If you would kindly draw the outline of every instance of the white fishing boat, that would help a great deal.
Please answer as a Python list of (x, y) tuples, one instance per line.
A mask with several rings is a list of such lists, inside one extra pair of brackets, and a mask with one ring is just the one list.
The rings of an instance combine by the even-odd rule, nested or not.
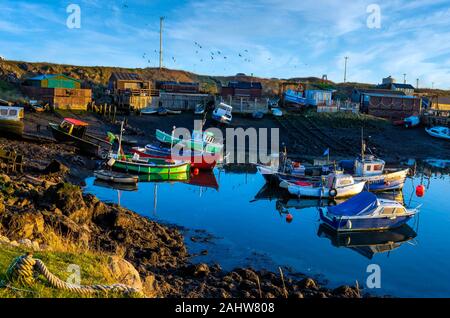
[(436, 126), (425, 130), (430, 136), (437, 138), (448, 140), (450, 140), (450, 130), (449, 128), (440, 126)]
[(339, 172), (335, 172), (328, 175), (325, 180), (320, 182), (298, 181), (289, 184), (287, 188), (290, 194), (300, 197), (307, 197), (330, 198), (338, 198), (349, 197), (360, 193), (364, 189), (365, 181), (355, 182), (352, 176)]

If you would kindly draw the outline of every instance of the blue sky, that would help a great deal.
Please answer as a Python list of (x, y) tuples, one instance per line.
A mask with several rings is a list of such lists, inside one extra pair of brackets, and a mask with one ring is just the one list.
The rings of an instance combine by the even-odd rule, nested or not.
[[(348, 55), (348, 81), (379, 83), (382, 77), (391, 75), (401, 82), (406, 72), (408, 81), (415, 85), (416, 78), (420, 78), (420, 86), (425, 87), (450, 88), (450, 0), (292, 0), (221, 0), (86, 0), (20, 1), (0, 0), (0, 55), (13, 60), (41, 61), (81, 65), (96, 65), (134, 67), (158, 66), (159, 32), (159, 16), (165, 16), (164, 48), (165, 47), (165, 67), (215, 75), (232, 75), (239, 72), (265, 77), (294, 77), (327, 75), (330, 80), (343, 82), (344, 57)], [(69, 4), (78, 4), (81, 8), (81, 29), (69, 29), (66, 25), (67, 16), (66, 9)], [(367, 9), (370, 4), (378, 4), (381, 10), (381, 28), (368, 28), (367, 20), (371, 14)]]

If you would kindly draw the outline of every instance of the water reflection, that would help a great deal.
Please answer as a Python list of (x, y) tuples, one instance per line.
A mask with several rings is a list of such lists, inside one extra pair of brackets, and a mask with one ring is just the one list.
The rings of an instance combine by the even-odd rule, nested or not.
[(375, 254), (390, 252), (398, 248), (403, 244), (412, 240), (418, 235), (410, 226), (406, 224), (398, 228), (387, 231), (365, 232), (338, 233), (327, 226), (323, 224), (321, 224), (317, 233), (318, 237), (330, 239), (332, 245), (338, 248), (343, 247), (348, 248), (369, 259), (372, 259)]

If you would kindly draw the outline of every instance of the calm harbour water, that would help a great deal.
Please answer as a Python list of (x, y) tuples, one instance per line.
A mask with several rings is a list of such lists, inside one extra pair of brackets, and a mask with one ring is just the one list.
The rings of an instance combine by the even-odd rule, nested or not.
[[(194, 230), (205, 230), (217, 238), (202, 248), (208, 250), (208, 256), (195, 258), (198, 262), (215, 261), (228, 270), (241, 266), (249, 266), (274, 270), (280, 265), (287, 266), (294, 271), (317, 277), (331, 287), (358, 282), (364, 286), (368, 275), (366, 269), (369, 264), (378, 264), (381, 268), (381, 289), (370, 290), (371, 293), (408, 297), (450, 297), (450, 189), (450, 177), (439, 175), (423, 181), (428, 188), (423, 198), (416, 197), (414, 193), (415, 186), (421, 183), (420, 178), (408, 179), (403, 192), (403, 200), (412, 206), (423, 204), (419, 218), (409, 224), (401, 235), (391, 234), (387, 239), (376, 235), (359, 237), (341, 238), (341, 244), (336, 243), (337, 236), (321, 232), (316, 201), (261, 198), (255, 201), (255, 197), (265, 185), (264, 179), (258, 174), (236, 174), (216, 170), (214, 174), (219, 186), (219, 190), (180, 183), (139, 183), (137, 192), (119, 191), (94, 184), (94, 178), (87, 179), (85, 191), (96, 195), (102, 200), (117, 203), (152, 219), (185, 227)], [(294, 216), (291, 223), (286, 222), (286, 214), (280, 212), (288, 211)], [(186, 238), (191, 252), (195, 252), (195, 244)], [(375, 244), (388, 241), (395, 241), (390, 244)]]

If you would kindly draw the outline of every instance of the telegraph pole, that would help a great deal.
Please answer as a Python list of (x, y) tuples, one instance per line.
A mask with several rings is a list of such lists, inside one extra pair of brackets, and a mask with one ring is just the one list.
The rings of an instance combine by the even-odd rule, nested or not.
[(349, 58), (347, 55), (345, 58), (345, 62), (344, 77), (344, 83), (346, 83), (347, 77), (347, 62)]
[(406, 75), (408, 74), (405, 73), (403, 74), (404, 78), (404, 84), (406, 84)]
[(417, 78), (416, 81), (416, 89), (419, 89), (419, 78)]
[(159, 68), (162, 69), (163, 67), (163, 25), (164, 17), (160, 17), (160, 49), (159, 53), (160, 57)]

